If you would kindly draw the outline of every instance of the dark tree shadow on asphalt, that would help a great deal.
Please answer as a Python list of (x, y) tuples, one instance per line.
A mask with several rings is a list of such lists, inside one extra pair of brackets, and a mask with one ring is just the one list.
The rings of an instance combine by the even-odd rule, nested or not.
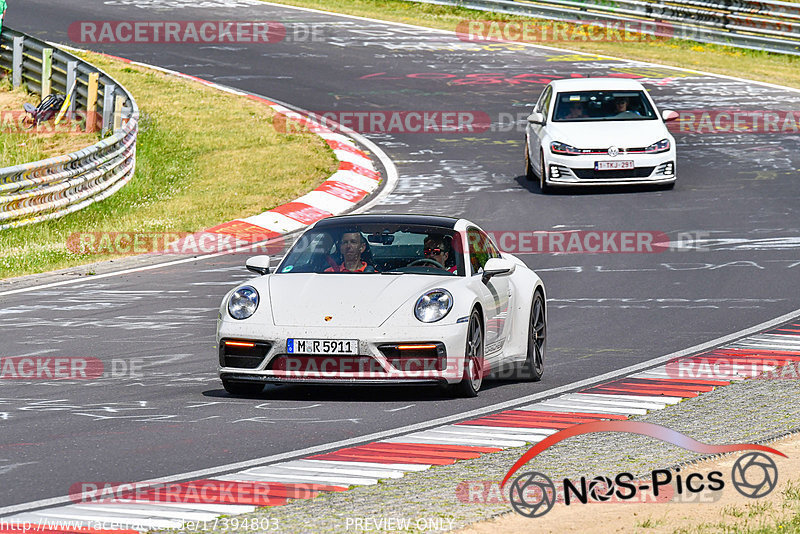
[[(377, 402), (432, 401), (439, 402), (446, 400), (460, 401), (462, 400), (449, 391), (437, 385), (396, 386), (350, 385), (345, 386), (335, 385), (267, 384), (261, 393), (249, 395), (231, 395), (222, 388), (204, 391), (202, 396), (213, 398), (240, 398), (297, 401), (338, 401), (372, 403)], [(506, 381), (485, 379), (480, 391), (487, 391), (507, 383)]]

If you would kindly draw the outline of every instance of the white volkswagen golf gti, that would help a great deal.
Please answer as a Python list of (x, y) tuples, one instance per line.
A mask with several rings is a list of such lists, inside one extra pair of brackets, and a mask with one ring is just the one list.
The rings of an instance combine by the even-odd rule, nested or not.
[(665, 110), (661, 115), (646, 89), (636, 80), (609, 78), (584, 78), (552, 81), (543, 91), (533, 111), (527, 119), (525, 157), (526, 175), (529, 180), (538, 179), (541, 191), (546, 192), (550, 187), (622, 184), (661, 184), (668, 188), (674, 185), (676, 178), (676, 156), (675, 141), (665, 123), (679, 117), (675, 111)]

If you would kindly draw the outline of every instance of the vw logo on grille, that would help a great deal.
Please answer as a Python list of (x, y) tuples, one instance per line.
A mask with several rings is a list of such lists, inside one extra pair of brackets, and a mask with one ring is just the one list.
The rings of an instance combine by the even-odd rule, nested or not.
[(610, 146), (612, 147), (609, 147), (607, 152), (610, 157), (615, 157), (620, 154), (619, 153), (619, 148), (615, 146)]

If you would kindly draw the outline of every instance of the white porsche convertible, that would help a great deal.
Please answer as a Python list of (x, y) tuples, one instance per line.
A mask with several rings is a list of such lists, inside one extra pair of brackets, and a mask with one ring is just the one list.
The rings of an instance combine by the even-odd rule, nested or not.
[(528, 120), (526, 131), (525, 160), (526, 177), (530, 180), (538, 179), (541, 191), (546, 192), (551, 187), (623, 184), (658, 184), (668, 187), (674, 185), (676, 178), (676, 156), (675, 141), (665, 123), (678, 118), (678, 112), (666, 110), (660, 115), (655, 104), (643, 86), (635, 80), (611, 78), (585, 78), (553, 81), (545, 88)]
[(262, 275), (235, 288), (225, 296), (220, 308), (217, 330), (219, 373), (225, 389), (232, 394), (260, 393), (265, 383), (362, 384), (441, 384), (462, 396), (475, 397), (485, 376), (514, 377), (536, 381), (542, 377), (546, 336), (546, 296), (542, 280), (517, 257), (499, 251), (486, 233), (468, 220), (434, 216), (410, 215), (353, 215), (322, 219), (307, 229), (271, 273), (268, 256), (257, 256), (247, 260), (247, 268)]

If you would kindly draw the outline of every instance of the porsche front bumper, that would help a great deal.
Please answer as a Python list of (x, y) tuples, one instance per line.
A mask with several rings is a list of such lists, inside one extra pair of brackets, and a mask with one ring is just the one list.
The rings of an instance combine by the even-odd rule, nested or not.
[[(257, 333), (241, 324), (225, 321), (220, 324), (217, 336), (219, 351), (219, 376), (228, 380), (247, 382), (326, 384), (416, 384), (457, 383), (463, 378), (467, 323), (428, 324), (402, 329), (392, 328), (390, 332), (374, 328), (344, 327), (281, 327), (259, 328)], [(287, 352), (287, 339), (358, 340), (358, 355), (341, 356), (320, 354), (296, 355)], [(256, 345), (249, 355), (248, 348), (228, 350), (228, 342)]]

